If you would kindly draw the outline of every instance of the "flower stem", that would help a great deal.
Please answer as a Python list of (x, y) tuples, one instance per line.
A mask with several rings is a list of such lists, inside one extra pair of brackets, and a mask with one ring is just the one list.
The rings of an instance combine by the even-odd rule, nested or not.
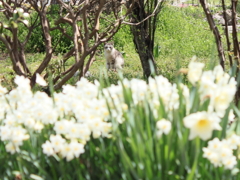
[(195, 141), (196, 145), (196, 149), (195, 147), (196, 152), (194, 162), (190, 173), (188, 174), (187, 179), (188, 180), (193, 180), (194, 175), (197, 167), (198, 160), (200, 145), (200, 140), (198, 136)]

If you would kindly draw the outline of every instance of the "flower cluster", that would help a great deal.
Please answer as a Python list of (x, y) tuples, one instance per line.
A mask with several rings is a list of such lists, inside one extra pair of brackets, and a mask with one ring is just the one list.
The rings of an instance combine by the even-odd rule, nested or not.
[[(84, 152), (84, 144), (92, 138), (90, 137), (97, 138), (101, 136), (106, 137), (110, 137), (111, 128), (112, 124), (108, 122), (109, 118), (109, 113), (106, 102), (103, 98), (98, 98), (99, 92), (99, 88), (98, 84), (92, 84), (83, 78), (74, 86), (67, 85), (63, 87), (63, 91), (59, 93), (54, 93), (53, 98), (49, 97), (46, 93), (37, 91), (36, 93), (32, 93), (29, 80), (21, 76), (16, 76), (15, 83), (19, 86), (6, 94), (7, 90), (0, 86), (0, 101), (1, 107), (0, 114), (1, 118), (0, 135), (1, 140), (5, 142), (7, 151), (13, 154), (20, 151), (20, 147), (25, 140), (29, 139), (29, 131), (39, 133), (45, 128), (51, 128), (50, 141), (46, 141), (42, 146), (43, 152), (49, 155), (53, 155), (58, 154), (62, 157), (66, 157), (67, 160), (70, 160)], [(41, 82), (42, 85), (46, 84), (39, 76), (37, 82)]]
[[(148, 101), (150, 105), (154, 115), (157, 119), (159, 116), (157, 111), (161, 105), (168, 112), (171, 117), (171, 112), (179, 107), (179, 94), (176, 84), (171, 84), (168, 79), (160, 75), (153, 78), (149, 78), (148, 85), (145, 80), (135, 79), (127, 80), (129, 79), (124, 79), (116, 85), (111, 85), (110, 87), (103, 89), (103, 93), (110, 107), (112, 116), (117, 118), (120, 123), (123, 121), (122, 115), (124, 111), (128, 109), (128, 107), (124, 100), (124, 94), (129, 91), (134, 105), (140, 104), (144, 101)], [(160, 99), (161, 97), (161, 103)]]
[(80, 155), (80, 154), (84, 153), (84, 145), (76, 140), (73, 140), (69, 143), (65, 142), (67, 141), (59, 135), (51, 135), (50, 137), (50, 141), (47, 141), (42, 145), (43, 151), (46, 155), (51, 156), (52, 156), (58, 153), (64, 158), (68, 161), (72, 160), (75, 156), (77, 159)]
[(237, 148), (240, 144), (240, 136), (233, 134), (227, 139), (225, 139), (221, 141), (217, 138), (215, 138), (212, 140), (208, 142), (208, 147), (204, 147), (203, 150), (204, 154), (203, 157), (207, 158), (215, 167), (222, 166), (223, 166), (227, 169), (233, 169), (233, 167), (237, 164), (237, 160), (235, 156), (233, 154), (233, 150), (236, 150)]
[(162, 76), (158, 76), (153, 79), (154, 78), (149, 78), (149, 90), (151, 94), (151, 99), (153, 103), (156, 107), (154, 108), (156, 108), (160, 105), (159, 98), (161, 98), (161, 100), (166, 111), (170, 111), (170, 112), (175, 109), (178, 109), (179, 105), (179, 93), (176, 84), (171, 84), (168, 79)]
[(118, 121), (117, 122), (121, 123), (124, 121), (123, 116), (122, 117), (124, 111), (128, 109), (128, 108), (127, 104), (124, 103), (123, 90), (122, 86), (118, 85), (111, 85), (111, 86), (102, 90), (103, 96), (105, 98), (110, 110), (109, 113), (112, 115), (110, 116), (114, 118)]
[(199, 92), (202, 103), (206, 100), (210, 99), (210, 105), (208, 106), (208, 110), (211, 111), (215, 111), (218, 115), (219, 117), (223, 117), (227, 108), (228, 108), (234, 97), (236, 90), (236, 86), (237, 82), (235, 81), (234, 77), (230, 77), (229, 74), (225, 73), (220, 65), (216, 66), (212, 71), (202, 71), (204, 64), (199, 62), (191, 61), (189, 65), (188, 78), (190, 82), (194, 85), (198, 84), (199, 86)]
[[(198, 91), (202, 105), (207, 100), (209, 100), (209, 104), (207, 107), (206, 111), (197, 112), (189, 115), (185, 117), (183, 121), (185, 126), (190, 129), (190, 134), (189, 138), (192, 139), (198, 136), (202, 139), (206, 140), (210, 138), (213, 130), (222, 130), (219, 124), (221, 119), (219, 118), (223, 118), (228, 107), (233, 100), (236, 90), (236, 82), (234, 78), (229, 76), (229, 74), (225, 73), (220, 65), (216, 66), (212, 71), (203, 71), (204, 64), (202, 63), (196, 62), (193, 60), (189, 63), (188, 78), (193, 85), (198, 87)], [(229, 116), (229, 121), (232, 121), (233, 117), (233, 113), (234, 112), (230, 111)]]

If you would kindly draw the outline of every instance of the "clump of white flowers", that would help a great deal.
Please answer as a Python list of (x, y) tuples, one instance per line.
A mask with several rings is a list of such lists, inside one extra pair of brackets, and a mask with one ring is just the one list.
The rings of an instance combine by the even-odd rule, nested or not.
[(120, 85), (111, 85), (111, 86), (102, 90), (103, 95), (106, 100), (108, 105), (111, 110), (109, 112), (110, 115), (117, 120), (117, 122), (121, 123), (124, 121), (123, 116), (123, 112), (128, 109), (127, 103), (126, 105), (124, 102), (123, 91), (123, 87)]
[[(121, 124), (124, 120), (122, 116), (124, 111), (125, 111), (129, 108), (124, 99), (124, 94), (131, 92), (130, 93), (131, 98), (134, 105), (139, 105), (145, 101), (150, 102), (149, 104), (156, 119), (159, 116), (157, 110), (160, 106), (164, 107), (166, 111), (168, 111), (170, 117), (172, 111), (178, 109), (179, 105), (179, 94), (176, 84), (171, 84), (168, 79), (162, 76), (157, 76), (154, 78), (149, 78), (148, 82), (147, 84), (145, 80), (135, 79), (127, 80), (129, 79), (124, 79), (116, 85), (111, 85), (110, 87), (103, 89), (103, 94), (107, 100), (109, 106), (111, 110), (110, 112), (112, 117), (115, 117)], [(162, 104), (160, 103), (159, 98), (162, 100)]]
[(84, 145), (76, 140), (73, 140), (68, 143), (62, 136), (58, 135), (51, 135), (50, 137), (50, 141), (47, 141), (42, 145), (43, 151), (46, 155), (51, 156), (56, 155), (57, 153), (67, 160), (68, 161), (72, 160), (75, 156), (77, 159), (80, 155), (80, 154), (84, 153)]
[[(1, 140), (5, 142), (6, 146), (6, 151), (13, 154), (19, 152), (25, 140), (29, 140), (29, 131), (33, 131), (36, 133), (41, 132), (43, 128), (53, 127), (53, 133), (50, 137), (42, 146), (43, 152), (49, 156), (58, 154), (60, 156), (67, 159), (69, 161), (78, 156), (84, 152), (84, 146), (90, 139), (92, 135), (93, 138), (106, 137), (111, 137), (110, 133), (112, 125), (108, 122), (109, 118), (109, 113), (106, 102), (103, 98), (99, 98), (99, 86), (90, 82), (83, 78), (74, 86), (67, 85), (63, 87), (63, 91), (59, 93), (54, 93), (54, 98), (49, 97), (46, 93), (40, 92), (32, 93), (30, 85), (30, 81), (22, 76), (16, 76), (15, 83), (19, 86), (6, 94), (7, 90), (1, 86), (0, 89), (1, 108), (0, 113), (1, 118), (0, 135)], [(46, 83), (38, 74), (37, 81), (40, 85), (46, 85)]]
[[(210, 103), (209, 108), (210, 111), (214, 111), (220, 116), (218, 117), (223, 117), (227, 108), (228, 108), (234, 97), (236, 91), (236, 87), (237, 83), (234, 78), (235, 77), (230, 77), (229, 74), (225, 73), (220, 65), (218, 65), (212, 70), (214, 71), (206, 71), (198, 74), (199, 76), (198, 80), (193, 83), (194, 86), (197, 81), (199, 84), (199, 91), (201, 99), (202, 103), (203, 102), (208, 99), (210, 99)], [(193, 71), (195, 71), (190, 68), (202, 69), (202, 65), (197, 62), (192, 61), (190, 64), (194, 64), (193, 67), (189, 67), (189, 72)], [(190, 82), (191, 79), (193, 75), (189, 73), (188, 72), (188, 77)]]
[(151, 99), (156, 108), (160, 105), (159, 98), (160, 97), (166, 111), (171, 111), (175, 109), (178, 109), (179, 105), (179, 96), (177, 86), (176, 84), (171, 84), (168, 79), (162, 76), (158, 76), (153, 79), (154, 78), (149, 78), (149, 90), (151, 94)]
[(211, 109), (215, 111), (219, 116), (219, 117), (223, 117), (227, 108), (228, 108), (234, 97), (236, 90), (236, 86), (237, 84), (234, 78), (235, 77), (230, 77), (229, 74), (225, 73), (220, 65), (219, 65), (215, 67), (213, 71), (207, 71), (203, 73), (200, 82), (200, 91), (203, 102), (206, 99), (210, 98), (210, 102), (209, 109)]
[(215, 167), (223, 166), (227, 169), (233, 169), (236, 164), (237, 164), (237, 160), (235, 156), (233, 155), (233, 151), (237, 149), (237, 148), (240, 144), (240, 136), (233, 134), (228, 138), (221, 141), (217, 138), (215, 138), (212, 140), (208, 142), (208, 146), (203, 148), (203, 153), (204, 151), (203, 157), (207, 158)]
[[(236, 82), (234, 78), (229, 76), (229, 74), (225, 73), (220, 65), (216, 66), (212, 71), (203, 71), (204, 63), (195, 62), (195, 58), (189, 63), (188, 78), (193, 85), (198, 87), (198, 91), (200, 98), (201, 103), (203, 103), (207, 100), (210, 100), (207, 111), (202, 112), (198, 112), (191, 114), (184, 118), (184, 125), (190, 129), (190, 134), (189, 138), (192, 139), (195, 137), (199, 136), (201, 139), (206, 140), (210, 138), (213, 130), (222, 130), (219, 124), (222, 117), (224, 117), (226, 111), (230, 104), (233, 100), (236, 90)], [(230, 111), (229, 116), (229, 121), (231, 121), (234, 117), (233, 113), (234, 112)]]

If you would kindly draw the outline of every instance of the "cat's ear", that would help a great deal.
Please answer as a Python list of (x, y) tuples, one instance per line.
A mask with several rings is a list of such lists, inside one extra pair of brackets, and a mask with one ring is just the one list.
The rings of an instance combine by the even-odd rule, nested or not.
[(106, 44), (114, 46), (114, 42), (110, 42), (106, 43)]
[(104, 45), (110, 45), (114, 46), (114, 42), (105, 42)]

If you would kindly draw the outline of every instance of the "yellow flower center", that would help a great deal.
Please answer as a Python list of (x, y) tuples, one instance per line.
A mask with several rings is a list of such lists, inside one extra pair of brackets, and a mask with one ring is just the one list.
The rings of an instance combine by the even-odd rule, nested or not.
[(162, 129), (167, 129), (167, 125), (166, 124), (162, 126)]
[(208, 126), (209, 125), (209, 121), (205, 119), (203, 119), (197, 122), (199, 123), (197, 124), (199, 128), (204, 128)]

